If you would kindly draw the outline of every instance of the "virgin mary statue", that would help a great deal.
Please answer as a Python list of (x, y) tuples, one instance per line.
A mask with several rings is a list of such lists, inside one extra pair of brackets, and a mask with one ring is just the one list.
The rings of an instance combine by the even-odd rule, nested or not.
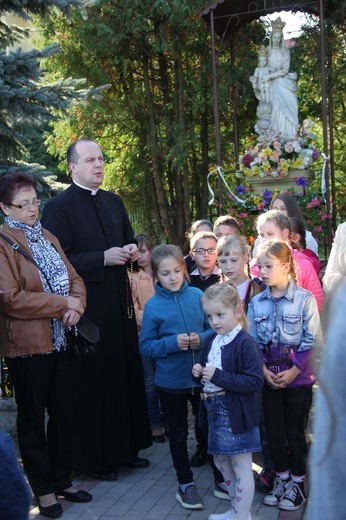
[(297, 73), (289, 71), (290, 67), (290, 51), (285, 45), (283, 34), (283, 30), (285, 23), (278, 17), (276, 20), (271, 23), (272, 28), (269, 45), (267, 48), (267, 56), (268, 74), (263, 77), (261, 81), (264, 83), (269, 82), (271, 95), (270, 102), (271, 106), (270, 127), (270, 131), (277, 133), (280, 132), (283, 138), (292, 138), (296, 136), (298, 129), (298, 106), (296, 93), (297, 85)]

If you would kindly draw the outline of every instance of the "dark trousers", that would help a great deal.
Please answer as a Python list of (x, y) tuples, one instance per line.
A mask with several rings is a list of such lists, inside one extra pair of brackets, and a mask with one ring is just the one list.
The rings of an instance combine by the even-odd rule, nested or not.
[(160, 400), (165, 413), (169, 428), (169, 438), (170, 450), (173, 461), (173, 464), (177, 474), (177, 478), (180, 484), (186, 484), (193, 481), (193, 475), (190, 464), (187, 447), (188, 429), (188, 402), (190, 402), (192, 407), (195, 418), (195, 433), (198, 447), (207, 449), (206, 442), (206, 438), (202, 431), (197, 425), (200, 397), (198, 393), (193, 395), (190, 393), (173, 394), (160, 390)]
[[(71, 486), (70, 478), (72, 459), (72, 428), (77, 400), (77, 361), (71, 351), (67, 351), (21, 358), (7, 358), (6, 363), (12, 378), (18, 410), (17, 419), (18, 440), (24, 468), (26, 474), (34, 494), (38, 496), (54, 492), (55, 489), (65, 489)], [(47, 429), (45, 425), (45, 413), (46, 409), (48, 416)]]
[[(307, 446), (305, 436), (305, 421), (307, 410), (311, 401), (312, 391), (311, 386), (274, 390), (268, 386), (264, 386), (263, 393), (263, 406), (264, 418), (266, 426), (268, 443), (276, 472), (283, 473), (290, 469), (292, 474), (298, 476), (302, 476), (306, 474), (307, 451)], [(288, 455), (286, 439), (290, 450), (290, 455)]]

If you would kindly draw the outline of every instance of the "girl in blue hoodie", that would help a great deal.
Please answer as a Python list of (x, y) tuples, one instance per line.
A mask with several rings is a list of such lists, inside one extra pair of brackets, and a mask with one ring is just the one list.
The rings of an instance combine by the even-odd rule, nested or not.
[[(154, 296), (147, 301), (144, 311), (140, 336), (140, 349), (142, 356), (156, 360), (155, 383), (159, 390), (160, 400), (168, 421), (170, 449), (179, 484), (176, 498), (185, 509), (202, 509), (204, 506), (194, 484), (187, 448), (188, 426), (188, 401), (191, 404), (197, 421), (201, 387), (193, 378), (191, 371), (194, 364), (198, 361), (201, 342), (210, 331), (201, 303), (202, 291), (194, 287), (189, 286), (186, 280), (187, 274), (183, 254), (180, 248), (174, 245), (161, 245), (154, 248), (151, 253), (152, 270), (156, 283)], [(196, 425), (196, 438), (198, 443), (201, 433)]]

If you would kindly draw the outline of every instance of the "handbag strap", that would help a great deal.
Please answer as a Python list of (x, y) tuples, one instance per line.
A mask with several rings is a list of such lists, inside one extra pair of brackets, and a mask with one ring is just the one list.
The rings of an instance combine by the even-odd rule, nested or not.
[(0, 232), (0, 237), (4, 239), (12, 248), (20, 253), (34, 265), (35, 265), (38, 270), (41, 271), (44, 276), (47, 283), (52, 293), (54, 293), (54, 291), (50, 282), (46, 275), (46, 274), (39, 264), (34, 260), (34, 258), (29, 255), (19, 244), (14, 242), (9, 238), (7, 236)]

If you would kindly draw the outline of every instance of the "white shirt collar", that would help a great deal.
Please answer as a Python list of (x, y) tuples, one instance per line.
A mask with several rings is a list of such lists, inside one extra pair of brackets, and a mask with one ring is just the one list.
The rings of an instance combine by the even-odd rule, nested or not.
[(82, 185), (78, 183), (74, 180), (73, 179), (73, 183), (77, 185), (79, 187), (88, 191), (91, 191), (91, 195), (96, 195), (97, 191), (98, 193), (99, 188), (98, 188), (95, 190), (93, 190)]

